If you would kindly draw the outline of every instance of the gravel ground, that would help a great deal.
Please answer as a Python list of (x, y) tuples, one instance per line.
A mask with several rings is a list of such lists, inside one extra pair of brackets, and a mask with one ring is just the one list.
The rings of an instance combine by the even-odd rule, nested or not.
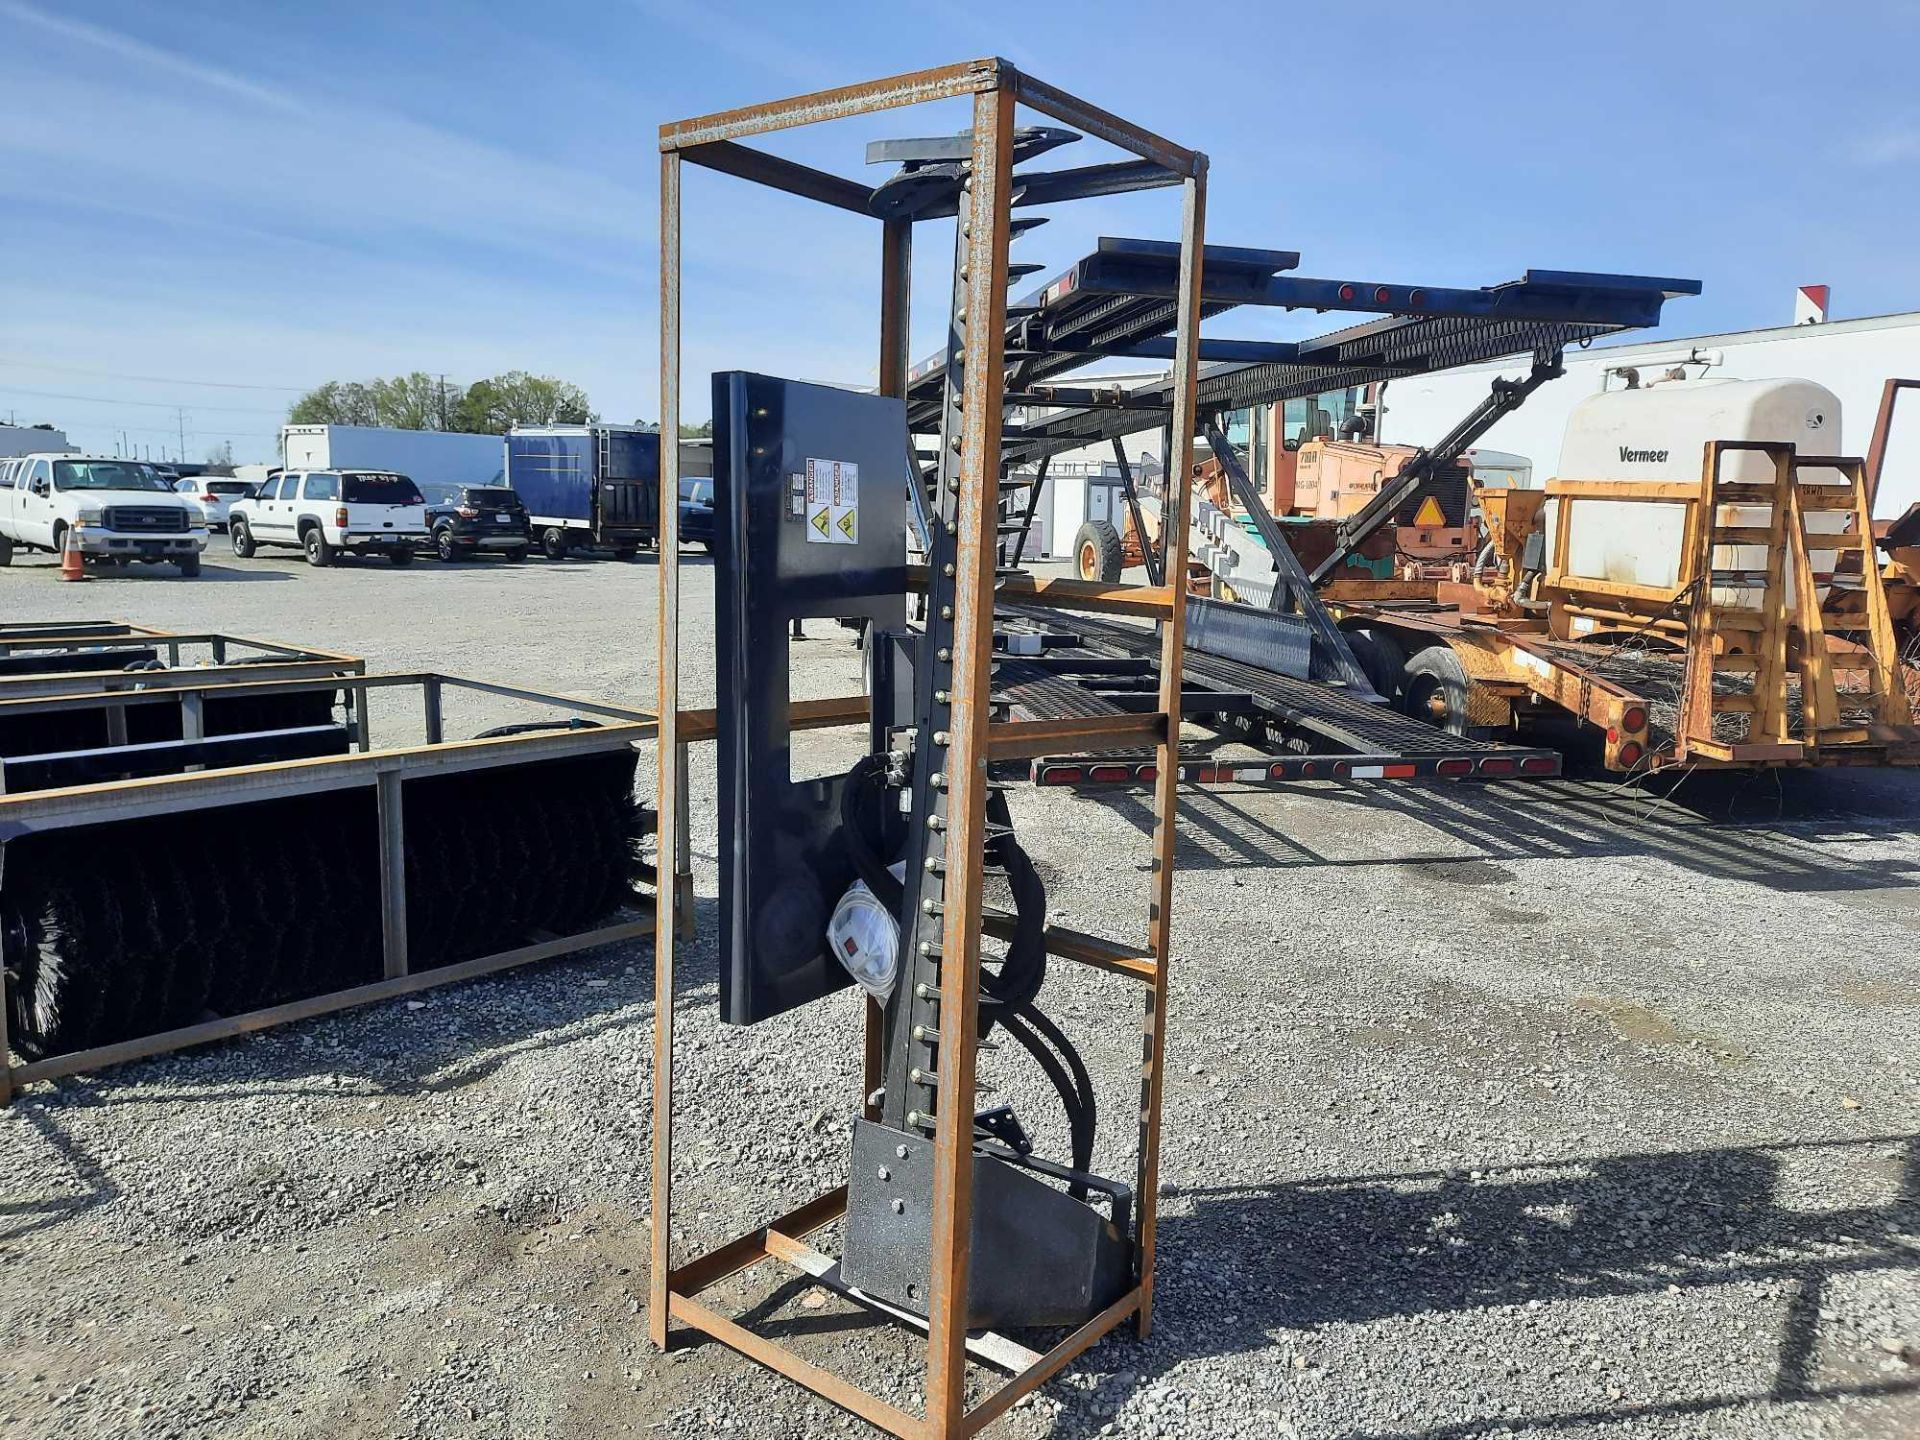
[[(1109, 1339), (989, 1432), (1005, 1436), (1558, 1437), (1900, 1437), (1920, 1432), (1920, 779), (1832, 774), (1711, 789), (1695, 779), (1669, 803), (1599, 784), (1493, 788), (1322, 787), (1192, 796), (1184, 811), (1165, 1138), (1160, 1294), (1152, 1340)], [(655, 1355), (645, 1343), (651, 953), (642, 945), (602, 952), (26, 1092), (0, 1119), (0, 1437), (811, 1435), (872, 1432), (712, 1343)], [(410, 666), (645, 703), (651, 695), (653, 570), (644, 561), (307, 568), (266, 554), (183, 582), (156, 571), (62, 587), (41, 558), (0, 573), (0, 612), (23, 618), (94, 615), (316, 643)], [(683, 954), (675, 1239), (687, 1248), (736, 1233), (842, 1179), (859, 1051), (849, 995), (742, 1033), (714, 1019), (712, 761), (696, 756), (694, 820), (704, 938)], [(1123, 937), (1144, 927), (1146, 797), (1015, 791), (1015, 815), (1062, 923)], [(761, 1267), (721, 1296), (767, 1331), (910, 1404), (919, 1345)], [(1043, 1001), (1077, 1038), (1101, 1082), (1104, 1171), (1129, 1176), (1135, 1005), (1128, 981), (1055, 965)], [(817, 626), (794, 663), (798, 694), (845, 694), (858, 672), (842, 633)], [(1003, 1051), (983, 1068), (1056, 1154), (1064, 1145), (1041, 1084)], [(688, 557), (687, 655), (704, 655), (712, 618), (704, 562)], [(829, 764), (837, 737), (808, 736), (803, 759)], [(688, 675), (683, 704), (707, 703), (711, 678)]]

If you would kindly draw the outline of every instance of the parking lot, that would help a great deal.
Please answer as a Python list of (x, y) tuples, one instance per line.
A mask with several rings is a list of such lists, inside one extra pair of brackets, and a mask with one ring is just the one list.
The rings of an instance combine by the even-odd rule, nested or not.
[[(1109, 1338), (991, 1432), (1010, 1435), (1897, 1437), (1920, 1428), (1920, 988), (1920, 779), (1861, 771), (1710, 788), (1696, 776), (1669, 801), (1595, 780), (1493, 788), (1305, 785), (1288, 791), (1194, 793), (1183, 808), (1165, 1140), (1160, 1303), (1149, 1343)], [(0, 1436), (859, 1434), (860, 1424), (707, 1344), (659, 1356), (644, 1343), (652, 968), (638, 944), (28, 1091), (0, 1115)], [(652, 559), (305, 566), (291, 550), (236, 562), (217, 543), (197, 581), (156, 567), (63, 586), (44, 555), (0, 571), (0, 609), (19, 619), (93, 616), (302, 642), (366, 656), (372, 669), (434, 669), (584, 696), (650, 703), (654, 644)], [(680, 1140), (687, 1247), (722, 1239), (841, 1178), (857, 1072), (849, 996), (740, 1032), (713, 1015), (713, 764), (695, 754), (693, 818), (702, 937), (684, 956)], [(1144, 796), (1019, 789), (1011, 799), (1058, 923), (1124, 935), (1148, 853)], [(896, 1331), (850, 1328), (840, 1302), (748, 1272), (769, 1327), (906, 1403), (917, 1349)], [(1127, 1113), (1137, 1058), (1122, 980), (1054, 968), (1048, 1003), (1087, 1053), (1108, 1115)], [(797, 645), (795, 689), (804, 699), (858, 688), (858, 651), (824, 625)], [(982, 1071), (1047, 1135), (1045, 1088), (1013, 1060), (985, 1060)], [(687, 555), (686, 654), (711, 650), (709, 562)], [(711, 704), (711, 678), (683, 660), (683, 704)]]

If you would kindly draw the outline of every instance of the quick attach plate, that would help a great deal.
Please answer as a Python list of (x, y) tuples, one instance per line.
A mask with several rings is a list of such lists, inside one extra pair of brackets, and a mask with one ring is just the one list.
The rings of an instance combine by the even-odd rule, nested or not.
[(723, 1018), (731, 1023), (756, 1023), (851, 983), (827, 948), (826, 927), (833, 906), (856, 877), (840, 831), (841, 777), (793, 780), (789, 723), (789, 631), (795, 619), (871, 621), (876, 633), (905, 627), (907, 489), (912, 473), (901, 400), (738, 372), (714, 375), (716, 522), (715, 570), (720, 828), (720, 994)]
[[(1128, 1282), (1129, 1246), (1119, 1227), (1097, 1211), (1015, 1165), (975, 1153), (967, 1321), (969, 1329), (1074, 1326), (1099, 1313), (1120, 1296)], [(934, 1148), (931, 1138), (858, 1119), (854, 1131), (842, 1274), (848, 1284), (876, 1298), (921, 1316), (928, 1312)]]

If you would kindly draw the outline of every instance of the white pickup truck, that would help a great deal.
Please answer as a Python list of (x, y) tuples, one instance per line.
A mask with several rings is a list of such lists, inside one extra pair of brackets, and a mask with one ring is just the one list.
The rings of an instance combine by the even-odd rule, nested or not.
[(175, 563), (185, 577), (199, 575), (208, 533), (197, 509), (175, 494), (168, 479), (151, 466), (134, 460), (67, 454), (32, 454), (0, 461), (0, 566), (9, 563), (16, 547), (63, 552), (70, 535), (85, 559), (118, 563)]

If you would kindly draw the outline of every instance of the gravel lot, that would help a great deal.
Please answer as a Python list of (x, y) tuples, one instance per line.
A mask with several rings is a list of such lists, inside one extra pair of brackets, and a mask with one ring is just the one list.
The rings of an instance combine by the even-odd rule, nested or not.
[[(1840, 775), (1714, 789), (1695, 779), (1671, 803), (1597, 783), (1502, 789), (1323, 787), (1193, 796), (1185, 811), (1166, 1121), (1160, 1302), (1150, 1343), (1109, 1339), (989, 1433), (1014, 1436), (1553, 1437), (1899, 1437), (1920, 1428), (1920, 777)], [(28, 1092), (0, 1120), (0, 1436), (811, 1436), (871, 1431), (713, 1344), (657, 1355), (644, 1342), (652, 992), (649, 947), (615, 949)], [(218, 551), (198, 582), (155, 570), (65, 587), (42, 556), (0, 572), (0, 614), (109, 617), (307, 642), (366, 655), (377, 668), (424, 667), (645, 704), (652, 697), (653, 569), (646, 561), (305, 568), (291, 552), (238, 563)], [(696, 756), (694, 820), (704, 938), (683, 955), (679, 1238), (686, 1247), (731, 1235), (842, 1179), (859, 1059), (849, 995), (743, 1033), (720, 1028), (713, 1011), (711, 758)], [(1014, 812), (1062, 923), (1122, 937), (1145, 923), (1146, 798), (1019, 791)], [(736, 1296), (764, 1328), (908, 1403), (918, 1346), (892, 1328), (853, 1328), (840, 1301), (751, 1272)], [(1100, 1075), (1106, 1172), (1130, 1176), (1134, 995), (1126, 981), (1056, 965), (1044, 996)], [(859, 672), (842, 633), (818, 626), (795, 662), (800, 694), (847, 693)], [(1057, 1154), (1064, 1146), (1041, 1083), (1004, 1052), (982, 1068)], [(705, 654), (712, 616), (704, 560), (687, 558), (686, 653)], [(688, 674), (683, 704), (710, 703), (710, 677)]]

